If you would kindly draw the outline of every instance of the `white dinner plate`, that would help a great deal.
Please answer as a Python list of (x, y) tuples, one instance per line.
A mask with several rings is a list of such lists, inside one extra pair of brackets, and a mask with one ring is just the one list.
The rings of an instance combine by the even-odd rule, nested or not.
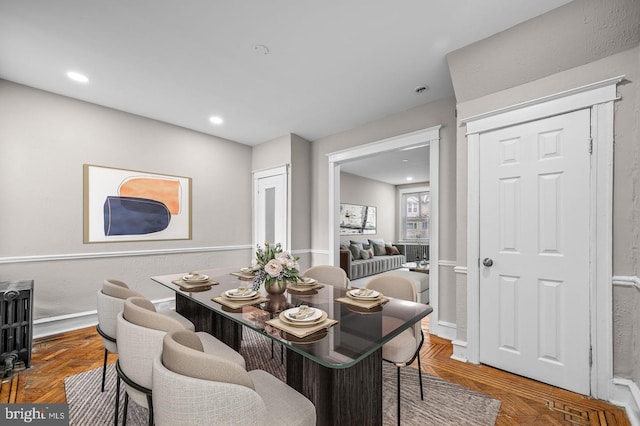
[(291, 314), (296, 312), (297, 314), (298, 308), (292, 308), (284, 311), (284, 315), (287, 320), (298, 323), (304, 323), (313, 322), (319, 319), (322, 315), (323, 311), (315, 308), (311, 308), (315, 312), (310, 316), (303, 319), (298, 319), (294, 318)]
[(182, 277), (183, 281), (190, 283), (194, 283), (205, 282), (209, 280), (209, 277), (206, 275), (197, 274), (193, 275), (186, 275)]
[(301, 279), (301, 281), (297, 282), (296, 285), (312, 285), (318, 282), (317, 281), (317, 280), (313, 278), (309, 277), (300, 277)]
[(231, 289), (233, 290), (228, 290), (224, 293), (228, 298), (241, 300), (239, 299), (252, 299), (256, 297), (257, 296), (257, 292), (256, 290), (252, 290), (251, 292), (241, 295), (237, 295), (238, 290), (236, 289)]
[(378, 298), (381, 294), (379, 292), (374, 290), (368, 295), (366, 295), (360, 294), (360, 289), (354, 289), (349, 291), (348, 290), (348, 295), (356, 299), (369, 300)]

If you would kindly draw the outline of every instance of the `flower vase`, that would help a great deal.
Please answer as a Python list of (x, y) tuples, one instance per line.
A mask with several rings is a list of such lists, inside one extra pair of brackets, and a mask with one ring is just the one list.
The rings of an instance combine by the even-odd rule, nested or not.
[(283, 280), (276, 280), (271, 283), (269, 283), (265, 282), (264, 284), (265, 290), (268, 294), (275, 295), (283, 294), (286, 290), (287, 286), (287, 281)]
[(283, 294), (271, 294), (267, 296), (268, 301), (265, 304), (265, 309), (267, 312), (276, 313), (284, 311), (288, 307), (287, 297)]

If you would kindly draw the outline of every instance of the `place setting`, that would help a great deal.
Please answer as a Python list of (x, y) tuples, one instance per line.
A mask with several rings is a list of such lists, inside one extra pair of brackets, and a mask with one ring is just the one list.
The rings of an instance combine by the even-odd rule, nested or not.
[(268, 299), (260, 294), (260, 292), (249, 287), (241, 286), (237, 288), (223, 291), (220, 296), (214, 297), (211, 300), (233, 309), (239, 309), (244, 306), (262, 303), (268, 301)]
[(371, 312), (364, 312), (368, 313), (381, 310), (383, 304), (387, 303), (388, 299), (384, 297), (384, 295), (378, 291), (366, 288), (357, 288), (348, 290), (345, 297), (336, 298), (336, 301), (347, 304), (360, 309), (354, 311), (365, 313), (361, 310), (368, 310)]
[(177, 280), (171, 281), (180, 287), (180, 290), (189, 292), (206, 291), (210, 289), (212, 285), (220, 284), (218, 282), (211, 280), (209, 276), (195, 272), (190, 272)]
[(338, 321), (328, 318), (328, 314), (323, 310), (305, 305), (300, 306), (286, 310), (280, 313), (278, 317), (269, 320), (265, 323), (272, 326), (300, 339), (311, 335), (322, 330), (326, 330), (337, 323)]
[(299, 281), (294, 283), (290, 282), (287, 286), (287, 291), (298, 293), (311, 293), (318, 289), (325, 287), (315, 279), (310, 277), (305, 277), (301, 276)]
[(234, 271), (229, 274), (237, 277), (242, 280), (248, 281), (252, 281), (253, 280), (255, 276), (254, 272), (255, 272), (252, 268), (248, 267), (245, 267), (240, 269), (240, 271)]

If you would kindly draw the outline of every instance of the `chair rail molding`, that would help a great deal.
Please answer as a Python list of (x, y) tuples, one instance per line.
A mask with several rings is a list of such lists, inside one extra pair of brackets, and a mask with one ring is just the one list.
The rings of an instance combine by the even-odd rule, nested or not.
[(0, 257), (0, 264), (22, 263), (29, 262), (40, 262), (87, 259), (94, 259), (118, 257), (147, 256), (178, 254), (225, 251), (253, 249), (254, 245), (249, 244), (245, 245), (223, 246), (181, 248), (169, 249), (143, 250), (104, 252), (93, 252), (81, 253), (40, 255), (26, 256)]

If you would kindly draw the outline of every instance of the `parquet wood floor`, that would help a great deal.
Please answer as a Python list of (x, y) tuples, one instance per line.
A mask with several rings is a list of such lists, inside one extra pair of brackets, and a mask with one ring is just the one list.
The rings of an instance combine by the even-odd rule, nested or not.
[[(428, 319), (422, 323), (425, 331), (425, 344), (421, 351), (422, 369), (431, 374), (485, 394), (502, 401), (496, 426), (518, 425), (630, 425), (623, 409), (602, 401), (596, 400), (483, 365), (475, 365), (451, 360), (452, 346), (450, 341), (428, 334)], [(64, 378), (75, 374), (102, 366), (104, 351), (100, 337), (93, 327), (40, 339), (34, 342), (31, 368), (15, 374), (12, 380), (4, 380), (0, 389), (0, 403), (40, 402), (65, 402)], [(117, 355), (109, 355), (109, 363), (115, 362)]]

